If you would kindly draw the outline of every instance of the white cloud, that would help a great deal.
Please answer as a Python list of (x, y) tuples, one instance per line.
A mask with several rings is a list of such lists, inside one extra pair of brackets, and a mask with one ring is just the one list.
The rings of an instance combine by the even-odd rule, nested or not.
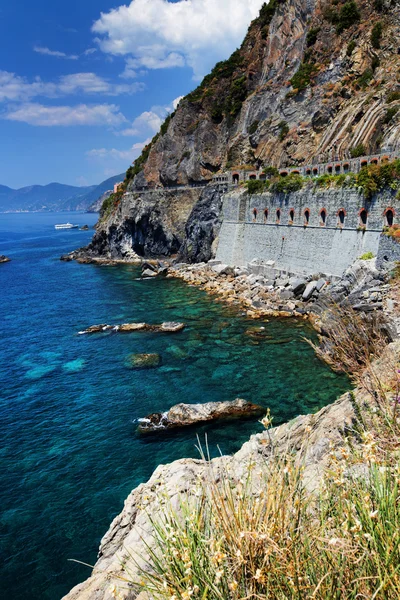
[(173, 110), (176, 110), (180, 102), (184, 97), (185, 96), (179, 96), (172, 102), (172, 106)]
[(108, 169), (111, 160), (114, 165), (120, 165), (118, 168), (119, 171), (126, 169), (128, 164), (132, 163), (141, 153), (142, 149), (150, 142), (150, 138), (144, 141), (133, 144), (129, 149), (118, 149), (114, 148), (108, 149), (105, 148), (93, 149), (86, 152), (87, 158), (93, 162), (99, 163), (103, 165), (108, 165)]
[(97, 41), (104, 52), (113, 55), (121, 55), (127, 57), (127, 65), (123, 77), (132, 77), (139, 68), (153, 69), (188, 66), (192, 68), (196, 79), (205, 75), (217, 61), (227, 57), (241, 42), (251, 20), (256, 17), (264, 0), (179, 0), (175, 3), (164, 0), (132, 0), (128, 6), (121, 6), (101, 15), (93, 26), (93, 30), (98, 36)]
[(103, 104), (92, 105), (82, 104), (74, 106), (46, 106), (36, 103), (25, 103), (16, 108), (10, 110), (1, 116), (3, 118), (12, 121), (17, 121), (36, 126), (44, 126), (48, 127), (57, 126), (81, 126), (96, 125), (114, 127), (118, 127), (126, 121), (125, 117), (119, 111), (119, 107), (115, 105)]
[(133, 94), (145, 89), (144, 84), (139, 82), (128, 84), (115, 84), (92, 73), (78, 73), (62, 76), (56, 82), (46, 82), (38, 78), (30, 81), (25, 78), (6, 71), (0, 71), (0, 101), (27, 101), (39, 96), (51, 98), (55, 98), (78, 93), (87, 94), (100, 94), (110, 96), (115, 96), (125, 94)]
[(60, 78), (57, 84), (59, 95), (64, 95), (73, 94), (79, 92), (91, 94), (96, 93), (112, 96), (115, 96), (123, 94), (132, 94), (139, 91), (143, 91), (145, 87), (143, 83), (138, 82), (131, 84), (113, 84), (101, 77), (100, 77), (93, 73), (77, 73), (60, 77)]
[(83, 54), (86, 56), (92, 55), (93, 54), (97, 52), (97, 48), (95, 48), (91, 47), (91, 48), (86, 49)]
[(153, 106), (150, 111), (146, 111), (142, 113), (133, 121), (132, 126), (119, 132), (119, 135), (128, 136), (152, 136), (159, 131), (162, 124), (167, 116), (176, 109), (183, 96), (180, 96), (171, 102), (171, 104), (167, 106)]
[(45, 47), (38, 46), (34, 46), (33, 50), (37, 53), (44, 55), (71, 60), (76, 60), (79, 58), (78, 55), (69, 55), (63, 52), (59, 51), (50, 50), (49, 48)]
[(155, 134), (160, 128), (163, 122), (165, 117), (161, 116), (152, 110), (150, 111), (145, 111), (134, 120), (132, 124), (132, 127), (122, 131), (120, 135), (129, 136), (138, 136), (149, 133)]

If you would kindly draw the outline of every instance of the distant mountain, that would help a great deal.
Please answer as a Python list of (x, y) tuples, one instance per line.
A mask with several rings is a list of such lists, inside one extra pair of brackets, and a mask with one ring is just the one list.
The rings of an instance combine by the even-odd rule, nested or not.
[(6, 186), (0, 185), (0, 212), (19, 212), (23, 211), (34, 212), (44, 211), (48, 212), (63, 211), (85, 210), (108, 190), (113, 188), (114, 184), (124, 180), (125, 173), (108, 179), (98, 185), (82, 187), (73, 186), (56, 183), (51, 183), (45, 186), (37, 185), (29, 186), (15, 190)]
[(91, 212), (98, 212), (104, 199), (112, 192), (115, 184), (122, 182), (125, 178), (125, 173), (123, 173), (112, 177), (102, 182), (102, 183), (95, 187), (95, 189), (87, 193), (84, 198), (85, 208)]

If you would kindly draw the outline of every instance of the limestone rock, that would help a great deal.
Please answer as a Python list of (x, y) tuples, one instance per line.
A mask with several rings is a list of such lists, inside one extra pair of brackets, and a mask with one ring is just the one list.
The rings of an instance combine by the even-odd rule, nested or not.
[(316, 281), (312, 281), (308, 283), (302, 295), (302, 299), (305, 301), (309, 300), (317, 288), (317, 283)]
[(139, 425), (138, 430), (142, 432), (149, 432), (176, 428), (194, 425), (200, 423), (220, 419), (235, 418), (249, 416), (259, 416), (265, 413), (265, 408), (242, 399), (237, 399), (233, 401), (221, 402), (210, 402), (203, 404), (186, 404), (182, 403), (174, 406), (166, 413), (155, 413), (139, 420)]
[(148, 269), (145, 269), (142, 273), (142, 277), (145, 278), (150, 278), (155, 277), (159, 274), (156, 271)]
[(306, 287), (307, 283), (304, 279), (294, 278), (293, 277), (290, 281), (290, 288), (293, 292), (295, 296), (300, 296), (304, 291)]
[(149, 354), (132, 354), (127, 357), (126, 364), (127, 368), (140, 369), (147, 369), (159, 367), (162, 361), (160, 354), (151, 353)]
[(153, 325), (145, 323), (127, 323), (118, 325), (108, 325), (106, 324), (94, 325), (84, 330), (79, 332), (80, 335), (107, 332), (111, 331), (125, 333), (143, 331), (143, 332), (166, 333), (177, 333), (181, 331), (185, 328), (185, 324), (177, 322), (165, 322), (159, 325)]

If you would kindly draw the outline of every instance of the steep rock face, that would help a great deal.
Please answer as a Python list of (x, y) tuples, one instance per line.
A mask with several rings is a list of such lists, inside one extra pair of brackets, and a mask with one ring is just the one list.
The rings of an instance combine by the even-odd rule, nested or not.
[(215, 254), (215, 248), (222, 221), (222, 193), (216, 188), (211, 187), (204, 190), (199, 200), (195, 205), (188, 219), (185, 230), (185, 237), (179, 253), (180, 259), (186, 262), (208, 262)]
[[(275, 12), (269, 24), (267, 16), (262, 15), (252, 23), (240, 50), (205, 78), (201, 86), (182, 100), (163, 135), (159, 135), (151, 149), (138, 185), (182, 183), (209, 179), (215, 171), (230, 165), (262, 162), (279, 166), (306, 162), (317, 156), (328, 158), (331, 151), (340, 154), (362, 142), (367, 151), (374, 152), (378, 146), (398, 142), (400, 123), (398, 116), (385, 123), (387, 109), (393, 107), (389, 93), (397, 88), (396, 80), (399, 64), (397, 40), (400, 32), (400, 8), (398, 3), (384, 0), (387, 10), (379, 13), (374, 8), (374, 2), (356, 1), (360, 17), (346, 20), (340, 16), (343, 0), (334, 3), (330, 0), (271, 0), (270, 5), (275, 5)], [(377, 48), (372, 45), (372, 28), (378, 22), (382, 23), (382, 35)], [(290, 130), (286, 136), (282, 134), (283, 121)], [(354, 22), (342, 32), (341, 26)]]
[[(130, 248), (142, 255), (175, 254), (181, 246), (182, 256), (189, 260), (202, 260), (209, 254), (218, 231), (218, 216), (207, 192), (205, 196), (187, 191), (173, 192), (174, 202), (166, 204), (165, 187), (209, 182), (214, 173), (242, 165), (265, 166), (282, 166), (308, 164), (312, 160), (323, 162), (336, 155), (343, 157), (356, 148), (363, 153), (372, 153), (376, 150), (400, 146), (400, 100), (398, 40), (400, 36), (400, 4), (394, 0), (365, 1), (357, 0), (270, 0), (253, 22), (241, 47), (228, 60), (218, 64), (197, 89), (183, 99), (141, 156), (127, 172), (126, 193), (116, 200), (114, 210), (99, 224), (97, 250), (103, 252), (101, 240), (106, 240), (106, 253), (125, 257)], [(207, 238), (206, 252), (201, 251), (202, 241)], [(155, 190), (145, 199), (145, 190)], [(181, 211), (175, 207), (182, 202)], [(217, 225), (209, 228), (211, 220)]]
[(186, 188), (181, 190), (159, 190), (149, 191), (141, 194), (133, 190), (125, 193), (122, 200), (110, 215), (106, 216), (102, 215), (92, 242), (87, 249), (89, 253), (115, 258), (135, 258), (138, 253), (140, 256), (157, 257), (177, 254), (185, 236), (185, 227), (193, 207), (198, 201), (203, 190), (195, 188)]

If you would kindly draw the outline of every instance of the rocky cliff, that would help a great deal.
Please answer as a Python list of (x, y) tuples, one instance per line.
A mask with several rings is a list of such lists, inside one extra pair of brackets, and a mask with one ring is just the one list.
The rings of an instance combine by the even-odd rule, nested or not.
[[(209, 182), (215, 172), (242, 165), (265, 166), (301, 165), (316, 160), (322, 162), (334, 156), (367, 153), (399, 145), (400, 123), (400, 103), (399, 64), (400, 4), (395, 0), (270, 0), (250, 26), (243, 44), (228, 60), (218, 64), (196, 89), (181, 101), (175, 113), (168, 118), (159, 132), (128, 171), (124, 190), (115, 197), (102, 217), (90, 251), (128, 257), (131, 249), (143, 255), (174, 254), (182, 247), (183, 257), (189, 260), (203, 260), (196, 249), (202, 247), (206, 255), (211, 255), (213, 241), (218, 234), (219, 214), (217, 193), (188, 187)], [(164, 188), (181, 186), (180, 191), (168, 192)]]

